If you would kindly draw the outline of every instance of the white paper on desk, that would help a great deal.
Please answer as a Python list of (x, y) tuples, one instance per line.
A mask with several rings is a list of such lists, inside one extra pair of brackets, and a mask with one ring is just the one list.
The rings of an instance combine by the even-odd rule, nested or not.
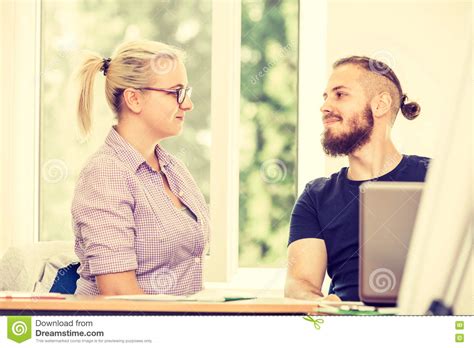
[(248, 292), (236, 291), (225, 290), (217, 289), (219, 290), (211, 289), (206, 289), (188, 297), (191, 299), (200, 302), (223, 302), (241, 300), (245, 300), (258, 298), (253, 294)]
[(317, 301), (314, 303), (321, 305), (322, 307), (327, 306), (333, 307), (350, 306), (363, 306), (364, 304), (363, 302), (359, 301)]
[(193, 295), (187, 296), (180, 296), (159, 294), (153, 295), (148, 294), (138, 295), (128, 295), (106, 296), (105, 299), (116, 300), (126, 300), (149, 301), (159, 301), (170, 302), (181, 301), (204, 302), (222, 302), (240, 300), (253, 299), (257, 298), (253, 294), (241, 292), (218, 290), (203, 290)]
[(138, 295), (123, 295), (107, 296), (103, 297), (106, 299), (113, 300), (125, 300), (148, 301), (161, 301), (166, 302), (185, 301), (189, 301), (188, 297), (186, 296), (180, 296), (170, 295), (158, 294), (154, 295), (150, 294), (140, 294)]

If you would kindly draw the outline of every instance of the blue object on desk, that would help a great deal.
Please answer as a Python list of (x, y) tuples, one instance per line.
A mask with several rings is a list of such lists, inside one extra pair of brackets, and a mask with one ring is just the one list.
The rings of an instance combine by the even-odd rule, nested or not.
[(80, 276), (77, 271), (81, 263), (72, 263), (65, 267), (59, 269), (56, 276), (52, 286), (50, 292), (65, 294), (74, 294), (76, 290), (76, 283)]

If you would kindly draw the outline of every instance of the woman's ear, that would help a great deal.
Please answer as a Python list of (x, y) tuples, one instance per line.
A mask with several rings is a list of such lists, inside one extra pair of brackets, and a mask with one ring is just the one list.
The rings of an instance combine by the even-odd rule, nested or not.
[(137, 114), (141, 112), (143, 108), (144, 102), (143, 93), (142, 95), (141, 91), (133, 88), (128, 88), (123, 91), (122, 98), (123, 98), (123, 102), (127, 107), (132, 112)]
[(393, 100), (391, 96), (388, 92), (382, 92), (374, 97), (372, 100), (371, 104), (372, 112), (374, 117), (381, 117), (390, 112), (392, 106)]

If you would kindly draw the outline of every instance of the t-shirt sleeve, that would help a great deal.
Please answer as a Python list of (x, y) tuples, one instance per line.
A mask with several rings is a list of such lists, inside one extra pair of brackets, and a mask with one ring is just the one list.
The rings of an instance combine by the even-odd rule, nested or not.
[(313, 200), (311, 199), (310, 184), (308, 184), (304, 191), (298, 199), (293, 209), (291, 217), (289, 240), (288, 245), (297, 240), (305, 238), (315, 238), (324, 239), (321, 230), (321, 228), (316, 209)]
[(134, 202), (133, 197), (127, 184), (127, 176), (117, 168), (111, 160), (105, 160), (104, 162), (93, 165), (83, 172), (78, 181), (72, 206), (72, 214), (77, 247), (81, 248), (85, 258), (89, 265), (91, 276), (134, 270), (138, 268), (136, 254), (134, 246), (135, 240), (135, 226), (133, 212)]

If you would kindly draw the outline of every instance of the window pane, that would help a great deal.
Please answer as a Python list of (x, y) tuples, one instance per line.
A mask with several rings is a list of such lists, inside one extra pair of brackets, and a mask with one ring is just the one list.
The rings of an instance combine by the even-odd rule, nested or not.
[(240, 143), (240, 217), (239, 263), (241, 267), (283, 267), (285, 263), (289, 221), (296, 194), (296, 138), (297, 116), (297, 63), (298, 41), (298, 2), (293, 0), (242, 0), (241, 98)]
[(78, 135), (75, 105), (77, 96), (70, 83), (70, 77), (79, 63), (79, 52), (85, 49), (95, 51), (108, 58), (117, 45), (125, 40), (144, 38), (168, 43), (183, 48), (187, 53), (187, 65), (189, 83), (193, 86), (193, 100), (195, 108), (187, 119), (183, 134), (178, 138), (163, 141), (163, 146), (186, 163), (208, 201), (209, 195), (210, 96), (211, 42), (211, 0), (134, 1), (130, 0), (112, 1), (81, 0), (71, 1), (42, 1), (42, 41), (40, 153), (41, 168), (40, 189), (40, 241), (73, 239), (70, 211), (71, 200), (78, 175), (88, 157), (101, 146), (115, 119), (105, 100), (104, 85), (105, 77), (98, 73), (94, 89), (94, 105), (93, 109), (94, 127), (88, 142), (81, 141)]

